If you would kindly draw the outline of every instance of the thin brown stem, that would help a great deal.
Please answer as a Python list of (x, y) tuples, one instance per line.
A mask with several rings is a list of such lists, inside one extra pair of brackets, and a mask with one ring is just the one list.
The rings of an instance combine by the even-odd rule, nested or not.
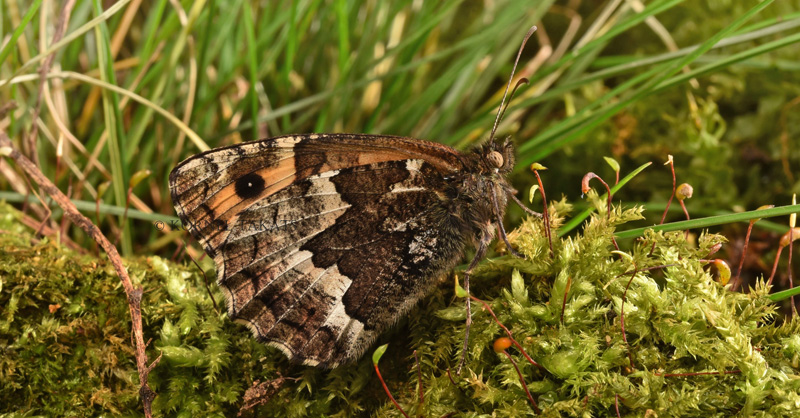
[(672, 191), (670, 199), (668, 201), (659, 224), (663, 224), (665, 220), (667, 214), (672, 201), (674, 199), (676, 191), (676, 177), (674, 167), (674, 163), (671, 157), (669, 163), (671, 171), (673, 187), (672, 186)]
[[(679, 202), (682, 209), (685, 215), (687, 220), (690, 220), (690, 216), (683, 200), (679, 199)], [(688, 228), (685, 232), (685, 239), (688, 239), (689, 232)]]
[(451, 383), (452, 384), (456, 386), (457, 386), (456, 382), (454, 380), (450, 371), (450, 370), (449, 366), (446, 371), (448, 377)]
[(65, 215), (75, 224), (82, 229), (100, 245), (107, 254), (111, 263), (118, 275), (127, 296), (131, 318), (132, 336), (135, 346), (135, 355), (140, 385), (139, 393), (143, 403), (144, 412), (146, 417), (152, 417), (151, 407), (155, 394), (148, 384), (148, 375), (158, 362), (161, 357), (159, 356), (152, 364), (148, 364), (143, 335), (141, 309), (142, 288), (133, 286), (116, 248), (102, 233), (99, 228), (77, 210), (73, 203), (28, 159), (19, 152), (4, 132), (0, 132), (0, 148), (3, 153), (15, 160), (18, 166), (40, 186), (62, 209)]
[(486, 310), (490, 313), (494, 320), (504, 331), (513, 344), (517, 347), (529, 363), (543, 370), (544, 370), (543, 366), (534, 361), (527, 353), (519, 343), (516, 339), (514, 339), (511, 331), (501, 322), (499, 320), (493, 311), (488, 303), (470, 294), (471, 299), (478, 302), (482, 304)]
[(564, 315), (565, 307), (567, 299), (567, 296), (571, 286), (572, 278), (571, 276), (568, 276), (561, 307), (560, 320), (561, 325), (565, 324), (564, 323)]
[(587, 193), (590, 188), (588, 184), (590, 180), (595, 179), (601, 182), (607, 191), (607, 219), (610, 219), (610, 216), (612, 208), (612, 199), (613, 197), (610, 188), (606, 182), (598, 175), (592, 172), (589, 172), (583, 177), (582, 182), (582, 193)]
[(549, 219), (548, 207), (546, 195), (542, 181), (537, 169), (533, 171), (535, 175), (539, 184), (539, 191), (542, 197), (543, 201), (543, 218), (545, 230), (545, 234), (548, 240), (549, 244), (550, 256), (554, 257), (553, 247)]
[(770, 276), (767, 282), (767, 285), (771, 285), (775, 276), (778, 264), (779, 258), (784, 247), (783, 246), (779, 246), (777, 251)]
[(631, 369), (635, 369), (632, 357), (631, 348), (629, 344), (626, 336), (624, 320), (624, 305), (626, 300), (627, 292), (635, 276), (638, 272), (638, 268), (634, 262), (634, 269), (628, 282), (623, 293), (622, 302), (621, 300), (620, 317), (621, 329), (623, 340), (626, 345), (628, 353)]
[[(582, 193), (587, 193), (589, 190), (589, 181), (592, 179), (596, 179), (601, 182), (607, 191), (607, 220), (610, 221), (610, 217), (612, 209), (612, 200), (613, 196), (609, 186), (600, 176), (592, 172), (589, 172), (583, 177), (582, 182)], [(620, 251), (620, 249), (612, 233), (611, 239), (614, 246), (617, 251)]]
[(523, 376), (516, 363), (507, 351), (504, 350), (503, 353), (510, 361), (515, 369), (518, 375), (521, 384), (536, 414), (541, 414), (541, 410), (539, 409), (537, 404), (530, 392), (525, 381)]
[(731, 288), (732, 291), (736, 291), (741, 283), (741, 273), (743, 266), (748, 247), (749, 241), (753, 227), (756, 220), (751, 220), (748, 227), (744, 241), (742, 252), (737, 270), (737, 272), (732, 285)]
[(406, 418), (410, 418), (409, 416), (402, 408), (395, 399), (389, 390), (379, 370), (378, 364), (375, 362), (374, 367), (378, 377), (383, 387), (385, 392), (391, 401), (394, 405)]
[[(676, 182), (676, 177), (674, 168), (674, 164), (672, 156), (670, 155), (667, 163), (670, 165), (671, 172), (672, 176), (672, 183), (673, 183), (671, 195), (667, 203), (661, 219), (659, 225), (663, 224), (665, 220), (672, 201), (675, 197), (677, 185)], [(649, 255), (652, 255), (656, 244), (657, 243), (653, 242)]]
[(208, 284), (208, 280), (206, 275), (203, 269), (199, 265), (195, 259), (194, 259), (188, 251), (186, 254), (201, 273), (204, 279), (204, 284), (206, 289), (209, 296), (212, 301), (213, 306), (216, 313), (219, 314), (219, 310), (217, 304)]
[[(788, 257), (787, 274), (789, 286), (790, 289), (793, 289), (792, 269), (793, 241), (794, 228), (789, 228), (789, 242), (788, 246), (789, 250)], [(797, 316), (797, 308), (795, 302), (795, 296), (793, 294), (791, 297), (792, 313)]]

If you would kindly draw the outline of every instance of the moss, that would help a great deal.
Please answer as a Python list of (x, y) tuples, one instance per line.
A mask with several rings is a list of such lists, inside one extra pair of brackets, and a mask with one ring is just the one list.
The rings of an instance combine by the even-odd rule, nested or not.
[[(708, 273), (704, 261), (713, 246), (725, 240), (719, 235), (702, 234), (694, 245), (686, 242), (682, 233), (650, 234), (641, 242), (630, 243), (629, 258), (613, 252), (610, 237), (615, 225), (641, 217), (638, 209), (614, 212), (610, 225), (605, 216), (591, 218), (579, 235), (554, 241), (555, 257), (551, 259), (540, 220), (526, 220), (510, 237), (527, 259), (501, 257), (484, 262), (472, 282), (476, 296), (486, 301), (526, 351), (543, 369), (530, 365), (515, 347), (509, 349), (545, 416), (615, 416), (615, 398), (623, 416), (792, 416), (800, 407), (800, 321), (794, 319), (775, 324), (775, 306), (766, 297), (768, 290), (762, 283), (747, 294), (729, 292)], [(141, 416), (137, 379), (130, 341), (128, 308), (118, 279), (106, 260), (71, 252), (49, 240), (33, 241), (9, 206), (0, 208), (0, 272), (0, 412), (15, 416)], [(245, 412), (244, 416), (400, 416), (383, 393), (367, 355), (357, 364), (328, 371), (290, 365), (280, 353), (253, 340), (245, 327), (230, 323), (224, 310), (215, 310), (198, 270), (152, 256), (125, 260), (132, 277), (144, 287), (143, 317), (149, 357), (164, 356), (149, 378), (158, 395), (153, 406), (156, 416), (233, 416), (240, 410), (246, 390), (259, 380), (265, 388), (263, 404)], [(380, 365), (388, 385), (402, 406), (415, 416), (522, 416), (534, 415), (512, 364), (491, 349), (493, 340), (505, 334), (480, 305), (475, 304), (467, 367), (460, 376), (447, 372), (457, 364), (464, 333), (464, 305), (453, 297), (451, 277), (394, 330), (380, 339), (391, 344)], [(418, 351), (425, 403), (419, 404), (414, 349)], [(551, 204), (557, 222), (570, 208), (564, 201)], [(621, 331), (620, 314), (625, 288), (637, 269), (624, 299), (626, 344)], [(665, 377), (664, 373), (732, 372), (728, 374)], [(217, 302), (223, 298), (212, 284)]]

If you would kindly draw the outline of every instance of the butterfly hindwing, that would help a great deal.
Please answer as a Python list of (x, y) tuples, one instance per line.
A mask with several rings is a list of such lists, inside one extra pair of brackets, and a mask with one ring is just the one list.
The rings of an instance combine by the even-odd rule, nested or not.
[(356, 135), (318, 135), (284, 137), (244, 144), (203, 153), (180, 164), (169, 177), (174, 203), (183, 222), (216, 261), (220, 284), (227, 296), (230, 316), (246, 322), (257, 337), (279, 348), (295, 361), (330, 367), (356, 358), (403, 313), (408, 311), (435, 282), (436, 274), (452, 266), (464, 248), (463, 236), (456, 231), (446, 205), (447, 175), (459, 170), (459, 154), (445, 146), (403, 138)]

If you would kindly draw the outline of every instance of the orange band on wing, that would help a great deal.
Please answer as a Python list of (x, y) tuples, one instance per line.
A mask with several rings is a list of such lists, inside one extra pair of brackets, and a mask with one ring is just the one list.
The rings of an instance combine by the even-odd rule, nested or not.
[(208, 201), (208, 206), (214, 213), (215, 219), (220, 219), (226, 221), (230, 220), (234, 215), (240, 212), (248, 207), (252, 204), (273, 194), (288, 186), (296, 180), (295, 158), (285, 158), (275, 165), (265, 169), (260, 170), (254, 173), (264, 179), (266, 185), (263, 191), (258, 195), (252, 198), (244, 199), (236, 194), (236, 182), (228, 185), (222, 189), (210, 199)]
[[(227, 222), (234, 218), (236, 214), (246, 209), (257, 201), (264, 199), (287, 187), (297, 180), (313, 175), (344, 168), (367, 165), (375, 163), (408, 159), (408, 155), (399, 152), (388, 151), (368, 153), (332, 152), (324, 155), (324, 160), (320, 160), (315, 164), (312, 158), (305, 155), (286, 157), (270, 167), (254, 172), (262, 178), (267, 185), (261, 193), (253, 197), (244, 199), (236, 194), (236, 183), (231, 183), (222, 189), (206, 202), (209, 208), (213, 211), (215, 219), (219, 219)], [(307, 164), (302, 164), (305, 159), (312, 160)], [(298, 157), (302, 161), (297, 161)]]

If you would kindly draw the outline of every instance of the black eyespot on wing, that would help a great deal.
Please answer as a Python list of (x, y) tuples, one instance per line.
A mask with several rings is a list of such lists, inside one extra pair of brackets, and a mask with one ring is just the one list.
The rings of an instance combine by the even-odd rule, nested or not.
[(257, 174), (253, 173), (250, 173), (237, 180), (235, 184), (235, 192), (240, 198), (245, 199), (256, 197), (265, 189), (265, 182), (263, 178)]

